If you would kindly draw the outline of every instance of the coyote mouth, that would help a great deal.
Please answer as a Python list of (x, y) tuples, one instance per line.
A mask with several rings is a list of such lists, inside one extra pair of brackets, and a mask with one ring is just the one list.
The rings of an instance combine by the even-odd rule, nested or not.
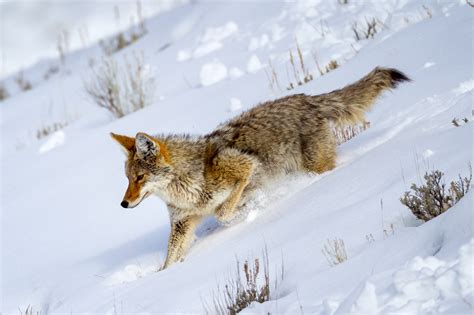
[(141, 202), (151, 194), (151, 192), (146, 192), (144, 195), (135, 205), (127, 207), (130, 209), (132, 209), (139, 205)]

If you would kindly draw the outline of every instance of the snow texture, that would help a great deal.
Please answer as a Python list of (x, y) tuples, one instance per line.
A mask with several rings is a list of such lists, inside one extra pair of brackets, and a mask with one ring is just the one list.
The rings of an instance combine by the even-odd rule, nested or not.
[[(110, 57), (120, 62), (143, 50), (148, 67), (153, 70), (157, 96), (148, 107), (115, 121), (107, 111), (90, 101), (84, 91), (84, 82), (92, 79), (91, 67), (99, 67), (103, 52), (97, 44), (67, 54), (64, 65), (46, 80), (43, 75), (59, 61), (46, 59), (22, 71), (34, 88), (21, 92), (12, 75), (2, 81), (11, 96), (0, 103), (1, 131), (1, 290), (0, 313), (14, 314), (30, 305), (34, 314), (157, 314), (201, 314), (236, 268), (235, 259), (261, 258), (262, 249), (267, 248), (272, 289), (283, 263), (284, 275), (266, 303), (253, 303), (241, 314), (472, 314), (474, 302), (473, 275), (474, 256), (472, 191), (448, 211), (428, 222), (420, 223), (399, 199), (412, 183), (421, 184), (423, 173), (437, 168), (445, 173), (446, 183), (468, 172), (468, 163), (472, 161), (472, 101), (474, 94), (472, 64), (474, 11), (463, 1), (349, 1), (348, 5), (331, 0), (226, 2), (192, 1), (146, 20), (148, 34)], [(376, 66), (393, 67), (404, 72), (413, 80), (380, 97), (366, 118), (371, 127), (337, 148), (337, 168), (323, 174), (289, 176), (263, 187), (231, 226), (222, 226), (213, 218), (207, 218), (197, 229), (196, 238), (184, 261), (158, 272), (165, 259), (170, 228), (167, 207), (159, 198), (149, 197), (133, 210), (119, 207), (128, 182), (123, 171), (124, 156), (109, 132), (135, 136), (137, 132), (203, 134), (258, 103), (297, 93), (319, 94), (338, 89), (361, 78)], [(290, 49), (297, 59), (295, 38), (302, 52), (306, 66), (315, 79), (291, 90), (285, 88), (295, 81), (289, 62)], [(321, 250), (328, 239), (343, 239), (349, 259), (331, 268)], [(356, 40), (351, 26), (355, 21), (361, 28), (372, 16), (381, 23), (374, 38)], [(281, 87), (269, 88), (267, 60), (271, 60)], [(38, 130), (59, 123), (65, 128), (38, 140)], [(321, 77), (314, 61), (323, 68), (334, 58), (340, 67)], [(458, 128), (450, 121), (467, 118)]]

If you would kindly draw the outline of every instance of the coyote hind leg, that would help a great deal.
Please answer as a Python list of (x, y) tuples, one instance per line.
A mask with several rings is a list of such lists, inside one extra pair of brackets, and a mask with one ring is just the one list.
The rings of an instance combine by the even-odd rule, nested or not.
[(336, 164), (336, 143), (334, 135), (327, 122), (324, 122), (315, 128), (309, 133), (302, 135), (302, 147), (303, 163), (306, 170), (315, 173), (320, 174), (335, 168)]

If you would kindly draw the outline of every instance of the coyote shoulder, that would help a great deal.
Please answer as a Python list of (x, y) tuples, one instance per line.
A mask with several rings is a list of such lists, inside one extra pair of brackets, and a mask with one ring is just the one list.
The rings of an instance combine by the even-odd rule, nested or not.
[(121, 205), (126, 208), (132, 208), (138, 205), (143, 199), (152, 194), (158, 195), (168, 206), (171, 224), (167, 257), (163, 268), (184, 258), (187, 249), (194, 236), (194, 230), (204, 216), (213, 215), (222, 223), (229, 223), (252, 197), (254, 192), (264, 183), (281, 175), (296, 172), (320, 173), (333, 169), (336, 164), (336, 144), (330, 123), (341, 125), (364, 122), (364, 115), (383, 91), (394, 88), (401, 82), (410, 80), (399, 70), (378, 67), (356, 82), (338, 90), (315, 96), (297, 94), (260, 104), (223, 124), (209, 134), (197, 137), (176, 135), (154, 136), (139, 132), (135, 138), (111, 133), (112, 137), (125, 149), (127, 156), (125, 165), (128, 187)]

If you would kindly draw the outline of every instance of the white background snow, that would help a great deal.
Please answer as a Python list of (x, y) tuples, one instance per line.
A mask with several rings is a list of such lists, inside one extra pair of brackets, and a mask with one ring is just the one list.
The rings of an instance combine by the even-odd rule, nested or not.
[[(99, 63), (103, 53), (97, 44), (70, 53), (59, 72), (45, 81), (43, 74), (57, 59), (44, 60), (22, 71), (34, 88), (27, 92), (19, 91), (12, 74), (2, 81), (11, 96), (0, 103), (1, 131), (1, 313), (9, 314), (31, 307), (42, 314), (113, 313), (204, 313), (203, 301), (212, 302), (213, 294), (235, 271), (235, 258), (261, 257), (262, 249), (267, 246), (270, 262), (270, 275), (275, 275), (284, 261), (284, 277), (267, 303), (250, 305), (243, 314), (362, 314), (407, 313), (471, 314), (474, 303), (472, 192), (446, 213), (422, 225), (398, 200), (412, 183), (418, 183), (426, 170), (441, 169), (449, 181), (468, 172), (468, 163), (472, 161), (473, 48), (474, 10), (463, 1), (350, 1), (344, 6), (335, 1), (313, 1), (291, 2), (220, 2), (196, 1), (180, 5), (146, 20), (148, 34), (112, 56), (118, 63), (140, 51), (155, 75), (156, 89), (153, 105), (118, 120), (88, 100), (82, 83), (91, 78), (90, 59)], [(246, 220), (231, 227), (223, 227), (210, 218), (199, 229), (186, 260), (157, 273), (166, 255), (169, 220), (164, 203), (152, 196), (134, 210), (124, 210), (119, 205), (127, 183), (123, 170), (124, 155), (108, 135), (111, 131), (124, 134), (174, 132), (201, 134), (211, 131), (216, 125), (263, 101), (295, 93), (317, 94), (327, 92), (359, 79), (378, 65), (402, 70), (414, 80), (383, 96), (367, 117), (372, 127), (339, 147), (337, 168), (320, 176), (299, 176), (288, 178), (263, 191), (253, 203)], [(314, 80), (287, 92), (286, 88), (295, 78), (287, 73), (290, 48), (296, 53), (296, 38)], [(328, 238), (344, 240), (349, 260), (331, 268), (321, 251)], [(355, 40), (351, 25), (375, 16), (383, 25), (373, 39)], [(37, 139), (36, 132), (59, 121), (68, 126), (44, 138)], [(321, 77), (315, 66), (314, 52), (321, 67), (336, 59), (340, 67)], [(277, 72), (282, 89), (269, 88), (269, 59)], [(470, 120), (456, 128), (450, 121), (466, 117)]]

